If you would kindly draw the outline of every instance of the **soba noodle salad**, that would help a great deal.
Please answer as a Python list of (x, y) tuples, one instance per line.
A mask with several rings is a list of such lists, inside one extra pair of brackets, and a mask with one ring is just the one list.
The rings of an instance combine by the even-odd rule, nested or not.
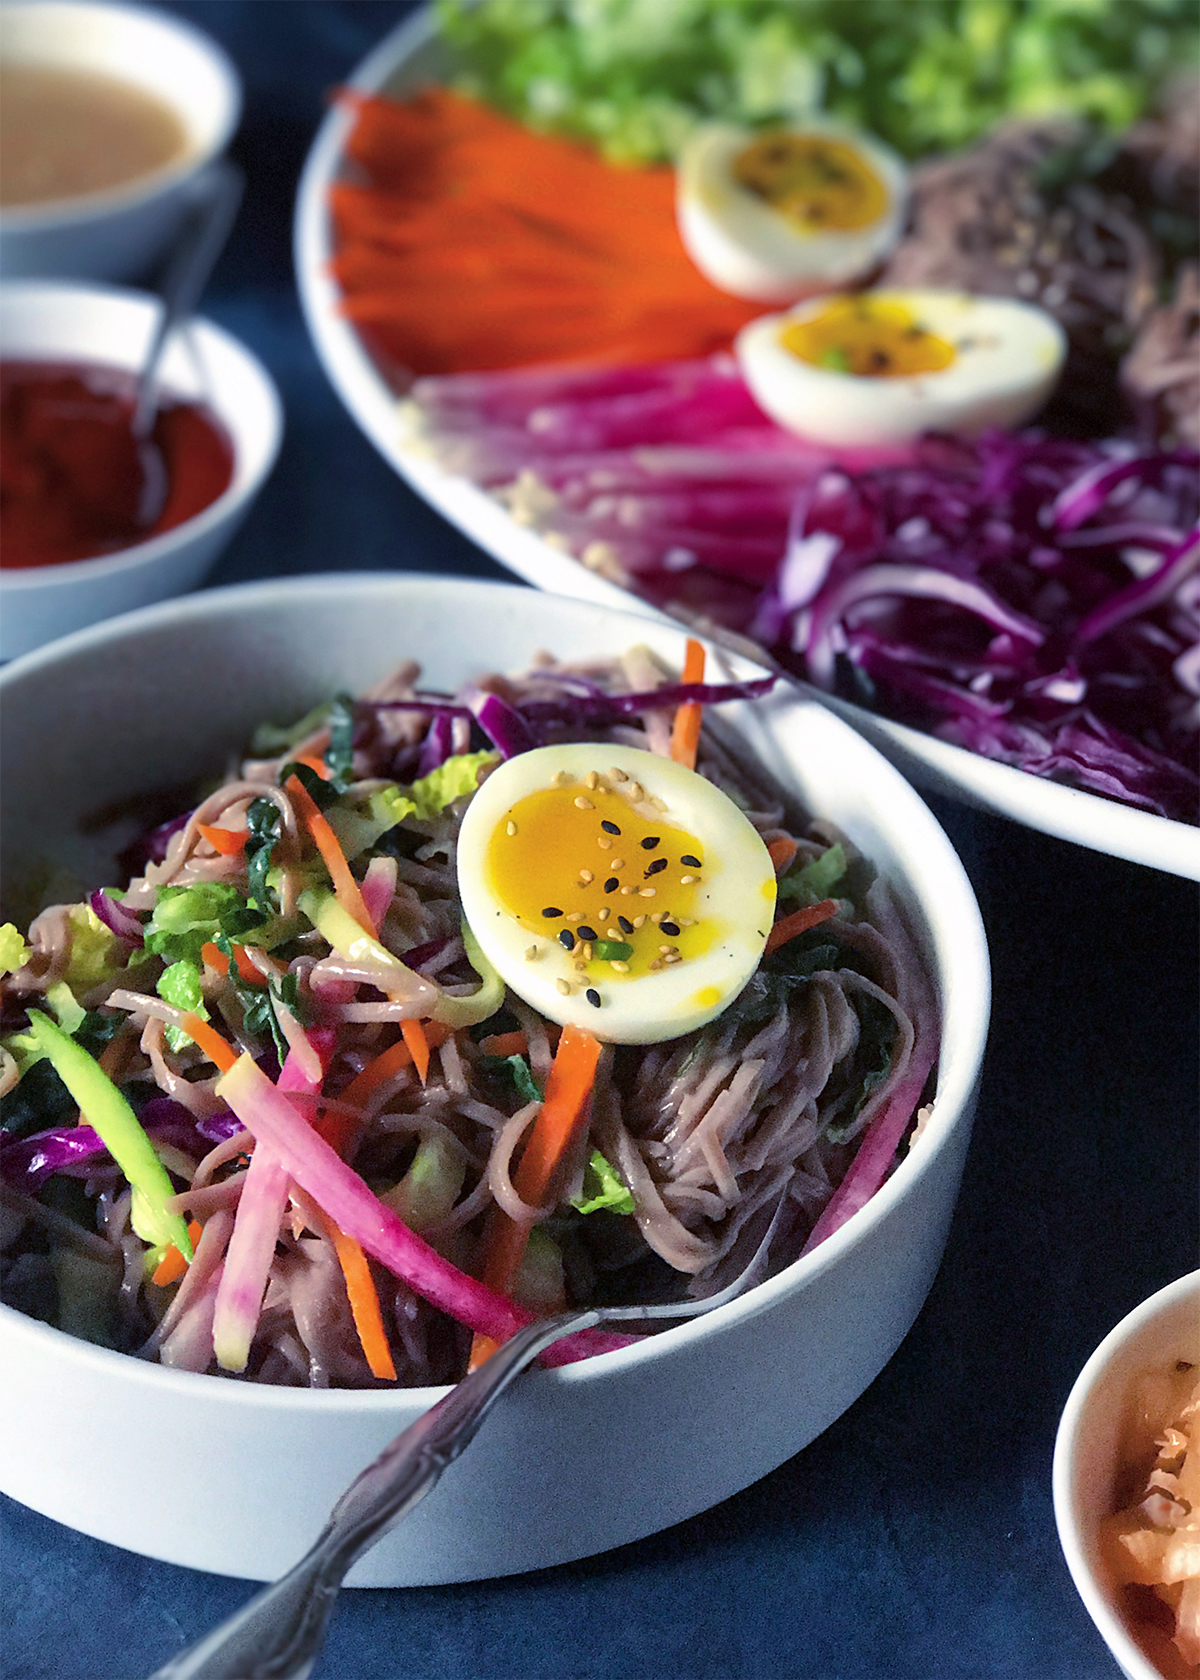
[[(355, 1388), (452, 1382), (530, 1318), (570, 1305), (656, 1300), (717, 1288), (782, 1199), (773, 1266), (822, 1241), (876, 1192), (920, 1127), (937, 1054), (937, 1006), (905, 917), (884, 879), (827, 821), (796, 812), (722, 729), (721, 703), (760, 698), (773, 683), (705, 681), (703, 648), (690, 642), (682, 673), (639, 646), (617, 658), (564, 664), (546, 656), (518, 676), (485, 675), (453, 696), (426, 691), (412, 662), (356, 700), (340, 694), (289, 727), (264, 726), (227, 773), (122, 854), (123, 881), (0, 930), (0, 1231), (4, 1301), (75, 1336), (173, 1367), (265, 1383)], [(587, 1357), (630, 1339), (589, 1330), (555, 1344), (548, 1363)]]

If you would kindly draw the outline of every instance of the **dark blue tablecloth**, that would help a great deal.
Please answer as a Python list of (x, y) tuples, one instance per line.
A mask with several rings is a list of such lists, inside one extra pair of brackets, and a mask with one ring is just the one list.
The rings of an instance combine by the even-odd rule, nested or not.
[[(317, 1680), (659, 1680), (1103, 1680), (1118, 1673), (1075, 1594), (1057, 1545), (1049, 1490), (1055, 1423), (1073, 1379), (1097, 1341), (1138, 1301), (1196, 1264), (1197, 902), (1192, 886), (939, 802), (935, 809), (964, 857), (982, 906), (994, 960), (995, 1014), (975, 1135), (944, 1265), (915, 1328), (878, 1381), (819, 1441), (746, 1493), (666, 1533), (591, 1561), (521, 1578), (449, 1588), (344, 1594)], [(211, 582), (336, 569), (417, 569), (496, 577), (507, 575), (417, 499), (375, 454), (342, 410), (309, 345), (292, 285), (290, 221), (295, 182), (329, 90), (409, 8), (386, 0), (194, 0), (172, 6), (223, 41), (246, 80), (246, 114), (235, 148), (250, 178), (243, 214), (203, 308), (259, 353), (280, 385), (288, 418), (283, 452), (272, 480)], [(137, 1680), (245, 1600), (247, 1585), (151, 1562), (82, 1536), (4, 1500), (4, 1623), (0, 1668), (5, 1680)]]

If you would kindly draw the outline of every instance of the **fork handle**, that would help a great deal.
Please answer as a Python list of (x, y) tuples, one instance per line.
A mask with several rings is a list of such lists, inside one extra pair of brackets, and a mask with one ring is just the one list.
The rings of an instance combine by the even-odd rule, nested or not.
[(518, 1332), (420, 1418), (392, 1440), (337, 1501), (325, 1528), (309, 1552), (288, 1572), (206, 1636), (153, 1673), (149, 1680), (307, 1680), (322, 1644), (342, 1580), (352, 1564), (429, 1492), (446, 1468), (467, 1447), (489, 1410), (512, 1381), (553, 1341), (599, 1322), (596, 1308), (536, 1321)]

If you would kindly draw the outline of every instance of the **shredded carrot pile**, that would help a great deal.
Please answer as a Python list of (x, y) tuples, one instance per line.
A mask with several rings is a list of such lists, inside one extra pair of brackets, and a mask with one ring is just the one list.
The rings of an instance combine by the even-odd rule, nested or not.
[(676, 232), (672, 170), (615, 167), (579, 144), (533, 133), (508, 117), (448, 89), (432, 87), (403, 102), (343, 92), (338, 97), (357, 114), (347, 148), (348, 177), (332, 186), (330, 201), (336, 236), (333, 272), (344, 292), (343, 309), (376, 352), (419, 375), (550, 362), (621, 363), (702, 356), (728, 346), (735, 332), (762, 307), (731, 298), (714, 289), (689, 260)]

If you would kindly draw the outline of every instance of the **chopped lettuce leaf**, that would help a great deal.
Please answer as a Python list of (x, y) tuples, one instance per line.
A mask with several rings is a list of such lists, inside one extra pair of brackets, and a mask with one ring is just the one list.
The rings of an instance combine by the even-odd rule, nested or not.
[(12, 973), (24, 966), (30, 956), (30, 949), (17, 927), (11, 923), (0, 924), (0, 974)]
[(420, 1234), (447, 1216), (460, 1195), (465, 1177), (466, 1161), (462, 1150), (447, 1133), (437, 1131), (423, 1137), (408, 1171), (398, 1184), (380, 1198), (413, 1230)]
[(340, 804), (329, 807), (325, 815), (347, 858), (351, 861), (376, 844), (382, 836), (406, 818), (418, 814), (418, 805), (393, 784), (373, 792), (364, 808)]
[(515, 1300), (540, 1315), (559, 1310), (565, 1305), (566, 1291), (562, 1253), (554, 1239), (545, 1231), (535, 1226), (530, 1232), (526, 1248), (512, 1283), (511, 1293)]
[(479, 770), (484, 766), (499, 762), (499, 755), (490, 749), (478, 752), (458, 755), (449, 758), (428, 775), (413, 783), (407, 792), (415, 806), (414, 814), (420, 818), (428, 818), (438, 814), (457, 799), (474, 793), (478, 785)]
[(255, 729), (250, 745), (250, 751), (253, 757), (273, 758), (281, 755), (321, 727), (328, 719), (331, 709), (329, 702), (321, 702), (293, 724), (286, 726), (278, 726), (265, 721)]
[(815, 904), (832, 896), (834, 887), (841, 881), (847, 870), (847, 858), (841, 841), (832, 844), (827, 850), (797, 869), (793, 869), (779, 880), (777, 891), (780, 899), (798, 898), (802, 904)]
[(183, 960), (200, 963), (202, 946), (223, 936), (244, 941), (249, 934), (262, 928), (265, 918), (260, 911), (253, 909), (232, 884), (218, 882), (198, 882), (188, 886), (162, 888), (145, 932), (145, 949), (173, 963)]
[(64, 978), (75, 992), (88, 992), (127, 965), (128, 947), (121, 942), (86, 903), (71, 905), (68, 918), (71, 928), (71, 951)]
[[(171, 1005), (194, 1014), (204, 1021), (210, 1018), (203, 998), (201, 970), (199, 964), (185, 958), (172, 963), (164, 970), (157, 983), (157, 994)], [(189, 1037), (173, 1024), (167, 1024), (166, 1039), (173, 1050), (178, 1050), (182, 1044), (191, 1042)]]
[(571, 1199), (571, 1205), (583, 1215), (604, 1209), (619, 1214), (628, 1215), (635, 1211), (635, 1201), (631, 1192), (614, 1168), (600, 1151), (593, 1150), (586, 1165), (580, 1195)]
[[(76, 1034), (87, 1018), (84, 1009), (79, 1004), (67, 981), (57, 981), (47, 988), (43, 1000), (58, 1025), (69, 1035)], [(16, 1062), (19, 1074), (23, 1077), (27, 1070), (47, 1055), (42, 1041), (33, 1030), (8, 1034), (3, 1043)]]

